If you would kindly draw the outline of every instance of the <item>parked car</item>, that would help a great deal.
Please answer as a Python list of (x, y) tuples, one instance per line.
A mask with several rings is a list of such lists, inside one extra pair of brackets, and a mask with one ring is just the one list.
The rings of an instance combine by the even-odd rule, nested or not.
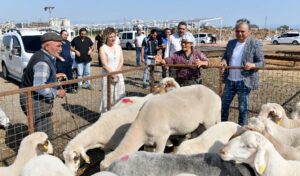
[[(126, 49), (130, 50), (135, 48), (135, 44), (134, 41), (136, 37), (137, 32), (135, 31), (123, 31), (125, 32), (120, 32), (119, 34), (121, 46), (122, 48), (126, 48)], [(143, 30), (142, 33), (144, 33)]]
[(2, 61), (1, 59), (2, 73), (3, 77), (6, 79), (10, 77), (18, 81), (21, 81), (22, 76), (25, 69), (32, 55), (41, 48), (41, 42), (40, 38), (46, 31), (30, 30), (17, 30), (13, 29), (3, 34), (2, 44), (1, 49), (1, 55)]
[(197, 43), (212, 43), (212, 34), (210, 33), (198, 33), (194, 34), (194, 36), (196, 40)]
[[(37, 51), (41, 49), (41, 42), (40, 37), (48, 31), (43, 30), (29, 29), (12, 29), (3, 34), (1, 50), (1, 60), (2, 74), (5, 79), (9, 77), (20, 82), (21, 82), (22, 76), (29, 61), (32, 55)], [(73, 64), (73, 72), (75, 76), (77, 72), (77, 65), (74, 60)], [(75, 55), (73, 52), (71, 55), (75, 61)]]
[(286, 32), (279, 36), (276, 36), (272, 38), (272, 44), (276, 45), (281, 44), (291, 44), (298, 45), (300, 42), (300, 37), (299, 32)]

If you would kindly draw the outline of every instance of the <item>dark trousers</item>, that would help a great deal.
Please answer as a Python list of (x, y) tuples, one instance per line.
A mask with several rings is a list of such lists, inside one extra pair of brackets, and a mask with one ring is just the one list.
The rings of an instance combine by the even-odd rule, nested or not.
[[(53, 136), (53, 125), (51, 117), (53, 114), (52, 115), (53, 102), (46, 102), (45, 99), (41, 98), (38, 98), (37, 95), (33, 95), (32, 101), (33, 113), (33, 118), (35, 129), (35, 131), (45, 132), (48, 136), (51, 139)], [(25, 93), (21, 93), (20, 96), (20, 104), (22, 109), (26, 116), (28, 113), (27, 97)]]
[(236, 94), (238, 95), (238, 100), (239, 106), (238, 104), (239, 114), (239, 124), (242, 125), (246, 124), (248, 119), (248, 99), (251, 89), (250, 89), (247, 87), (245, 85), (243, 81), (233, 81), (227, 80), (225, 84), (225, 85), (222, 97), (222, 112), (221, 119), (222, 121), (226, 121), (228, 120), (229, 112), (230, 105), (233, 99)]

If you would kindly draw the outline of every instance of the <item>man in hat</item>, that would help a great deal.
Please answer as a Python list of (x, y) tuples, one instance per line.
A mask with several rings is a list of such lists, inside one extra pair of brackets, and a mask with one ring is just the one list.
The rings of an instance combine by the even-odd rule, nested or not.
[(193, 65), (197, 65), (197, 67), (193, 67), (185, 68), (181, 67), (177, 68), (174, 69), (175, 75), (175, 80), (182, 86), (188, 86), (194, 84), (202, 84), (201, 77), (200, 67), (207, 66), (209, 63), (208, 58), (200, 51), (194, 49), (195, 38), (194, 37), (190, 32), (186, 32), (182, 37), (181, 43), (181, 47), (182, 49), (176, 52), (169, 57), (168, 57), (164, 59), (159, 55), (158, 54), (155, 58), (156, 62), (163, 64), (178, 64)]
[[(56, 56), (58, 56), (62, 49), (62, 37), (54, 32), (49, 32), (44, 34), (41, 38), (42, 48), (33, 55), (30, 60), (22, 77), (21, 85), (20, 87), (22, 88), (42, 85), (56, 82), (57, 77), (66, 76), (63, 74), (56, 74), (55, 62)], [(53, 134), (53, 126), (51, 117), (52, 113), (53, 102), (56, 96), (61, 98), (65, 96), (65, 92), (62, 88), (58, 90), (55, 86), (54, 88), (49, 88), (38, 90), (32, 92), (32, 98), (33, 118), (35, 127), (35, 131), (41, 131), (46, 133), (51, 139)], [(20, 99), (21, 107), (26, 116), (28, 112), (28, 107), (27, 98), (25, 93), (20, 93)]]

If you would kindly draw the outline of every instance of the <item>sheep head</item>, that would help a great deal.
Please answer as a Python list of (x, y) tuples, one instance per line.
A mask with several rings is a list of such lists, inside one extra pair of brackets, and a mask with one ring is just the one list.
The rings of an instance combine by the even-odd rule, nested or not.
[(82, 157), (84, 161), (88, 164), (90, 164), (90, 159), (86, 154), (84, 150), (85, 149), (75, 149), (73, 150), (65, 150), (63, 153), (63, 155), (65, 160), (65, 164), (74, 174), (79, 169), (80, 165), (80, 161), (81, 157)]
[(249, 118), (248, 123), (248, 124), (243, 126), (243, 129), (252, 131), (256, 131), (262, 133), (266, 128), (264, 123), (263, 120), (255, 117), (251, 117), (253, 118)]
[(283, 118), (287, 116), (286, 115), (284, 108), (280, 105), (276, 103), (269, 103), (262, 105), (262, 106), (261, 110), (258, 116), (260, 118), (271, 118), (272, 120), (278, 124), (280, 124)]
[[(35, 132), (35, 133), (28, 135), (25, 139), (24, 137), (24, 143), (29, 143), (34, 146), (35, 146), (37, 155), (43, 154), (45, 153), (49, 154), (53, 154), (53, 147), (51, 143), (48, 139), (48, 135), (46, 133), (42, 132)], [(23, 142), (23, 141), (22, 141), (21, 146)]]
[(254, 166), (255, 170), (260, 174), (264, 173), (267, 161), (265, 156), (267, 151), (266, 149), (269, 144), (267, 141), (260, 133), (252, 131), (247, 131), (240, 136), (235, 138), (230, 141), (220, 150), (219, 154), (222, 159), (226, 161), (233, 160), (240, 162), (246, 163), (252, 166)]
[(160, 94), (168, 92), (172, 90), (180, 87), (178, 83), (176, 82), (174, 78), (168, 77), (165, 78), (160, 81), (159, 85), (155, 86), (154, 89), (153, 93), (156, 94)]

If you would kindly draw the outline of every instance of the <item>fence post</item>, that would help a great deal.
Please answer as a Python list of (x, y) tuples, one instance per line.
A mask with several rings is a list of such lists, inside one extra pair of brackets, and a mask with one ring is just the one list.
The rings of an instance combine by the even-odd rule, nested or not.
[(109, 75), (107, 77), (107, 110), (110, 110), (111, 108), (111, 85), (112, 77), (113, 76)]
[(150, 82), (149, 80), (150, 84), (150, 92), (152, 93), (154, 90), (153, 91), (154, 87), (154, 80), (155, 82), (154, 77), (154, 67), (155, 69), (154, 65), (151, 65), (149, 66), (150, 70)]
[(29, 134), (35, 133), (34, 132), (34, 128), (33, 113), (33, 106), (32, 97), (32, 93), (30, 90), (26, 92), (27, 106), (27, 110), (28, 126)]
[(219, 70), (219, 93), (218, 91), (220, 98), (222, 95), (222, 86), (223, 72), (223, 68), (220, 67)]

